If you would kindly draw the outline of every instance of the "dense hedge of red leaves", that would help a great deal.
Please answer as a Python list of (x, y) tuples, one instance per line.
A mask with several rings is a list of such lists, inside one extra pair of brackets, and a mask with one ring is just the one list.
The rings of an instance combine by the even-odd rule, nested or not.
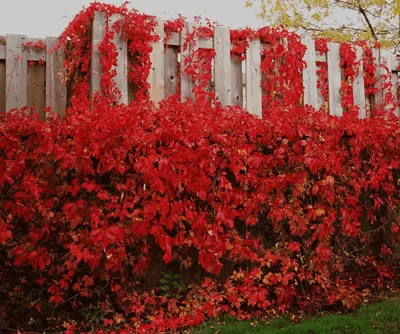
[[(234, 46), (231, 54), (244, 56), (246, 36), (261, 37), (271, 45), (263, 55), (264, 86), (269, 93), (263, 96), (264, 119), (253, 117), (239, 107), (220, 108), (208, 86), (213, 50), (197, 49), (187, 61), (187, 70), (203, 88), (195, 90), (196, 102), (180, 103), (174, 95), (156, 109), (148, 100), (146, 77), (150, 69), (149, 58), (154, 26), (150, 17), (121, 8), (95, 3), (76, 17), (63, 35), (61, 43), (67, 44), (66, 79), (73, 81), (74, 97), (66, 118), (60, 119), (53, 115), (44, 123), (31, 116), (14, 111), (2, 115), (0, 121), (0, 269), (0, 328), (31, 330), (64, 330), (68, 333), (97, 331), (142, 332), (148, 333), (181, 330), (200, 323), (210, 317), (229, 315), (245, 318), (292, 312), (313, 312), (328, 309), (356, 309), (369, 295), (395, 286), (399, 280), (400, 144), (400, 123), (394, 115), (377, 106), (374, 118), (357, 119), (357, 109), (352, 105), (350, 82), (354, 79), (358, 64), (350, 60), (354, 55), (351, 44), (341, 46), (344, 72), (344, 117), (337, 118), (301, 105), (302, 46), (299, 37), (282, 29), (238, 30), (231, 33)], [(101, 47), (104, 85), (92, 103), (89, 98), (90, 50), (90, 23), (95, 10), (125, 14), (123, 21), (108, 30)], [(121, 29), (128, 39), (133, 60), (130, 78), (138, 87), (134, 102), (128, 106), (117, 105), (114, 98), (116, 92), (112, 82), (115, 57), (112, 43), (113, 29)], [(179, 274), (184, 283), (169, 287), (168, 295), (161, 287), (162, 272)], [(213, 35), (209, 22), (187, 38)], [(182, 29), (182, 18), (168, 23), (167, 32)], [(294, 48), (281, 49), (286, 42)]]

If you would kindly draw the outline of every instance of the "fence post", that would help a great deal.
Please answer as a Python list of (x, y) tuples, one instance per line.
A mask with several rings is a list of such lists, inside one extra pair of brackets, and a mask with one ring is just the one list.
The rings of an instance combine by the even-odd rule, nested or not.
[(164, 99), (164, 21), (157, 19), (157, 24), (155, 32), (159, 37), (160, 39), (152, 45), (153, 48), (151, 54), (150, 54), (151, 68), (148, 79), (148, 83), (150, 84), (150, 98), (156, 105)]
[(178, 85), (179, 81), (178, 74), (178, 65), (179, 67), (178, 58), (178, 48), (169, 46), (166, 50), (164, 63), (165, 75), (164, 82), (165, 92), (166, 96), (170, 96), (177, 92)]
[(364, 118), (366, 117), (366, 102), (364, 82), (364, 74), (362, 58), (363, 54), (363, 51), (362, 47), (357, 46), (356, 49), (356, 62), (360, 62), (358, 74), (353, 83), (353, 88), (354, 102), (357, 107), (358, 105), (359, 111), (359, 118), (363, 119)]
[(231, 48), (230, 39), (230, 33), (229, 28), (219, 26), (215, 27), (214, 40), (214, 48), (216, 53), (215, 62), (215, 84), (216, 96), (219, 100), (223, 106), (231, 104), (231, 69), (230, 46)]
[(49, 53), (58, 43), (58, 38), (52, 37), (46, 37), (46, 42), (46, 107), (50, 107), (52, 111), (56, 113), (62, 117), (64, 117), (66, 112), (66, 87), (62, 84), (61, 78), (63, 71), (64, 49), (58, 49), (57, 51), (53, 51)]
[(186, 74), (185, 69), (185, 59), (191, 56), (192, 52), (195, 47), (193, 45), (190, 41), (185, 49), (186, 40), (188, 35), (193, 33), (193, 26), (191, 23), (185, 22), (185, 25), (181, 33), (180, 40), (180, 48), (181, 56), (180, 61), (181, 71), (180, 76), (181, 74), (181, 101), (184, 102), (188, 98), (193, 100), (193, 87), (194, 85), (192, 79)]
[(262, 117), (262, 102), (261, 79), (261, 48), (260, 39), (255, 39), (250, 41), (250, 45), (246, 52), (246, 99), (247, 109), (250, 113), (259, 117)]
[(22, 45), (27, 42), (27, 37), (20, 35), (11, 35), (7, 34), (6, 37), (6, 111), (16, 108), (21, 108), (27, 105), (27, 54)]
[(374, 97), (374, 107), (375, 107), (382, 104), (383, 95), (381, 87), (381, 69), (380, 64), (381, 66), (380, 55), (380, 50), (374, 47), (373, 52), (375, 71), (375, 76), (377, 80), (375, 86), (375, 87), (378, 91), (376, 95)]
[[(128, 104), (128, 67), (127, 42), (123, 39), (121, 31), (118, 33), (114, 32), (114, 37), (113, 41), (116, 47), (118, 53), (117, 60), (116, 75), (114, 79), (116, 87), (119, 91), (121, 95), (118, 101), (123, 104)], [(120, 14), (115, 14), (110, 17), (109, 27), (112, 28), (115, 23), (122, 20), (123, 16)]]
[(236, 55), (231, 59), (231, 91), (232, 89), (231, 96), (231, 105), (236, 105), (238, 106), (243, 107), (243, 79), (242, 64), (242, 60), (240, 56)]
[(317, 102), (317, 96), (316, 92), (317, 88), (316, 62), (315, 41), (311, 38), (307, 37), (302, 39), (302, 43), (307, 47), (307, 49), (304, 55), (304, 61), (306, 62), (306, 66), (303, 71), (304, 100), (304, 105), (308, 104), (317, 109), (320, 107)]
[(92, 96), (95, 92), (101, 93), (101, 72), (100, 55), (99, 46), (105, 35), (106, 21), (105, 12), (95, 12), (93, 21), (92, 36), (92, 48), (91, 71), (91, 92)]
[(327, 55), (328, 71), (329, 95), (329, 112), (331, 115), (342, 116), (341, 95), (341, 86), (340, 55), (339, 44), (335, 43), (328, 43), (329, 50)]

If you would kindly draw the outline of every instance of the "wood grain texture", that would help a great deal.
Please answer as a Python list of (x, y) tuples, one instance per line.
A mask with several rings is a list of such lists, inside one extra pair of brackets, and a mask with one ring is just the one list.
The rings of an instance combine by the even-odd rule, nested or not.
[(151, 68), (150, 73), (148, 78), (148, 82), (150, 85), (150, 98), (156, 105), (164, 99), (164, 21), (157, 18), (157, 24), (155, 32), (161, 39), (152, 45), (153, 48), (150, 54)]
[(27, 53), (21, 44), (26, 44), (27, 40), (26, 36), (18, 35), (6, 35), (6, 112), (14, 108), (21, 108), (27, 105)]
[(260, 70), (261, 60), (260, 39), (255, 39), (250, 42), (250, 45), (246, 52), (246, 99), (247, 109), (250, 113), (259, 117), (262, 117), (262, 104), (261, 81), (261, 68)]
[(359, 70), (358, 74), (353, 83), (353, 88), (354, 102), (357, 107), (358, 105), (359, 111), (359, 118), (361, 118), (362, 119), (366, 117), (366, 99), (364, 81), (364, 72), (362, 58), (363, 54), (363, 50), (362, 47), (356, 47), (356, 61), (360, 62)]
[(67, 99), (67, 92), (65, 87), (62, 82), (64, 53), (64, 49), (62, 47), (56, 51), (52, 51), (58, 42), (58, 38), (52, 37), (46, 37), (46, 46), (47, 50), (46, 55), (46, 107), (50, 107), (52, 111), (56, 113), (62, 117), (64, 117), (66, 113)]
[(340, 60), (339, 43), (328, 43), (329, 50), (327, 55), (328, 69), (329, 98), (329, 114), (337, 116), (342, 116), (341, 95), (340, 88), (341, 90), (341, 81)]
[(216, 53), (215, 60), (215, 86), (216, 96), (223, 106), (230, 105), (232, 101), (231, 100), (231, 86), (232, 82), (231, 77), (231, 62), (230, 51), (231, 47), (230, 38), (230, 33), (228, 28), (217, 26), (214, 33), (214, 48)]
[(176, 47), (169, 46), (166, 50), (164, 62), (165, 72), (164, 82), (165, 90), (165, 94), (168, 96), (174, 95), (177, 91), (179, 81), (178, 74), (178, 48)]

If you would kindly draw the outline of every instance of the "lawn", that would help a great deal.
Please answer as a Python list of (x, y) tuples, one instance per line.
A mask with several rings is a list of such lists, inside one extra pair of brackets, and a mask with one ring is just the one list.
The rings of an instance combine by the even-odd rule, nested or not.
[(368, 304), (362, 307), (354, 313), (345, 315), (331, 315), (319, 318), (310, 318), (297, 324), (293, 324), (286, 318), (270, 320), (265, 325), (261, 322), (228, 320), (218, 323), (208, 323), (192, 330), (190, 333), (195, 334), (227, 333), (231, 334), (260, 333), (272, 334), (279, 333), (307, 334), (336, 333), (356, 334), (373, 333), (396, 334), (400, 333), (400, 298)]

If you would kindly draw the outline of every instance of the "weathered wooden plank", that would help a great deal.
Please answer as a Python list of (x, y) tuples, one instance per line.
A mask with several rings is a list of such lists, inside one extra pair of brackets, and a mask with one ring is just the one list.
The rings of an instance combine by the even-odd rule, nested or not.
[(250, 45), (246, 52), (246, 104), (247, 104), (246, 108), (250, 113), (259, 117), (262, 117), (262, 105), (261, 82), (261, 72), (260, 68), (261, 62), (261, 58), (260, 39), (255, 39), (250, 42)]
[[(28, 50), (27, 53), (27, 60), (30, 61), (34, 61), (45, 60), (45, 51), (39, 50)], [(6, 58), (6, 48), (4, 45), (0, 45), (0, 60), (5, 60)]]
[(215, 60), (215, 86), (216, 96), (223, 106), (231, 104), (231, 72), (230, 43), (230, 33), (229, 28), (218, 26), (215, 27), (214, 40), (214, 48), (216, 53)]
[(378, 92), (374, 97), (374, 105), (375, 107), (382, 104), (383, 98), (383, 93), (381, 87), (381, 76), (382, 70), (380, 64), (381, 64), (380, 57), (380, 50), (374, 47), (373, 52), (375, 71), (375, 76), (377, 80), (375, 87), (378, 91)]
[(148, 79), (148, 83), (150, 84), (150, 98), (156, 105), (164, 99), (164, 22), (158, 18), (157, 22), (157, 26), (154, 32), (160, 37), (159, 41), (153, 44), (153, 49), (150, 55), (150, 60), (152, 65)]
[(5, 112), (6, 110), (6, 71), (5, 60), (0, 60), (0, 112)]
[(42, 38), (28, 38), (27, 41), (27, 60), (30, 61), (38, 61), (40, 60), (45, 61), (45, 50), (40, 49), (36, 48), (29, 47), (29, 44), (32, 43), (31, 45), (34, 45), (39, 42), (43, 42), (45, 45), (46, 40)]
[(329, 95), (329, 112), (331, 115), (342, 116), (341, 95), (340, 93), (341, 85), (340, 56), (339, 47), (339, 43), (328, 43), (329, 50), (327, 55), (328, 71)]
[(50, 107), (52, 111), (63, 117), (66, 115), (67, 95), (66, 86), (62, 84), (63, 67), (64, 53), (64, 49), (59, 49), (56, 51), (51, 51), (58, 43), (58, 38), (52, 37), (46, 37), (46, 46), (47, 50), (46, 55), (46, 101), (45, 103), (46, 107)]
[(243, 107), (243, 81), (242, 62), (241, 57), (236, 55), (231, 60), (231, 91), (232, 89), (231, 96), (231, 105), (235, 105)]
[[(212, 49), (214, 46), (213, 38), (199, 37), (197, 43), (197, 47), (199, 48), (208, 49)], [(179, 33), (172, 32), (165, 43), (166, 45), (175, 46), (180, 46), (181, 38)]]
[[(398, 86), (399, 74), (398, 63), (396, 55), (391, 52), (387, 50), (382, 50), (381, 53), (381, 62), (386, 66), (388, 71), (391, 76), (392, 90), (391, 92), (395, 100), (394, 103), (393, 107), (395, 108), (395, 114), (399, 116), (400, 116), (400, 108), (398, 98)], [(385, 108), (390, 109), (390, 107), (385, 105)]]
[(353, 88), (354, 102), (357, 107), (358, 105), (359, 111), (359, 118), (363, 119), (364, 118), (366, 117), (366, 100), (364, 82), (364, 72), (362, 58), (363, 54), (363, 50), (362, 47), (356, 47), (356, 61), (361, 63), (360, 64), (358, 74), (353, 83)]
[(177, 92), (178, 84), (178, 48), (169, 46), (166, 50), (164, 63), (165, 73), (164, 84), (165, 88), (165, 92), (167, 96), (171, 96)]
[(7, 35), (6, 38), (6, 111), (15, 108), (21, 108), (27, 105), (27, 54), (23, 48), (22, 44), (26, 43), (26, 36), (18, 35)]
[(27, 105), (31, 107), (36, 107), (36, 111), (39, 115), (41, 120), (44, 121), (46, 117), (44, 110), (46, 103), (46, 69), (44, 65), (35, 64), (32, 66), (28, 66), (27, 77), (27, 83), (28, 81), (27, 90)]
[(193, 44), (190, 42), (186, 45), (187, 34), (188, 35), (193, 33), (193, 24), (186, 22), (184, 27), (181, 33), (180, 46), (181, 53), (180, 60), (181, 72), (180, 70), (181, 80), (181, 101), (184, 102), (188, 98), (194, 100), (193, 91), (194, 84), (191, 78), (186, 74), (185, 69), (185, 59), (191, 56), (194, 48)]
[(214, 47), (214, 43), (212, 38), (209, 38), (199, 37), (198, 42), (198, 48), (208, 49), (212, 49)]
[(316, 62), (315, 41), (311, 38), (307, 37), (302, 39), (302, 43), (307, 47), (307, 49), (304, 56), (304, 60), (307, 64), (303, 72), (304, 99), (304, 104), (313, 106), (314, 108), (319, 109), (320, 105), (318, 103), (316, 91), (317, 91), (317, 85)]
[(391, 54), (391, 67), (390, 69), (392, 73), (392, 80), (393, 94), (395, 98), (396, 102), (396, 106), (395, 113), (399, 118), (400, 116), (400, 107), (399, 103), (400, 103), (398, 94), (399, 88), (399, 63), (396, 55), (395, 54)]
[[(392, 53), (390, 51), (386, 50), (380, 50), (381, 73), (381, 78), (390, 75), (390, 82), (393, 87), (392, 68), (392, 56), (391, 58)], [(385, 97), (386, 93), (389, 93), (386, 89), (382, 91), (382, 101), (384, 109), (388, 111), (396, 106), (393, 105), (388, 105), (386, 101), (385, 102)], [(391, 93), (393, 94), (394, 93), (393, 89), (391, 89)]]
[(0, 45), (0, 60), (5, 60), (6, 56), (6, 47), (4, 45)]
[[(116, 34), (115, 32), (113, 41), (116, 46), (118, 54), (117, 61), (116, 71), (116, 75), (114, 78), (115, 84), (121, 95), (117, 99), (117, 101), (123, 104), (128, 104), (128, 48), (127, 41), (123, 37), (121, 32)], [(110, 17), (109, 27), (112, 28), (115, 23), (124, 17), (120, 14), (115, 14)]]
[(95, 12), (93, 21), (92, 36), (92, 43), (93, 47), (92, 47), (91, 70), (91, 95), (97, 92), (101, 92), (101, 76), (102, 70), (101, 72), (100, 55), (99, 46), (105, 35), (106, 25), (106, 18), (104, 12)]
[(165, 44), (171, 46), (180, 46), (180, 34), (175, 32), (171, 32), (169, 35)]

